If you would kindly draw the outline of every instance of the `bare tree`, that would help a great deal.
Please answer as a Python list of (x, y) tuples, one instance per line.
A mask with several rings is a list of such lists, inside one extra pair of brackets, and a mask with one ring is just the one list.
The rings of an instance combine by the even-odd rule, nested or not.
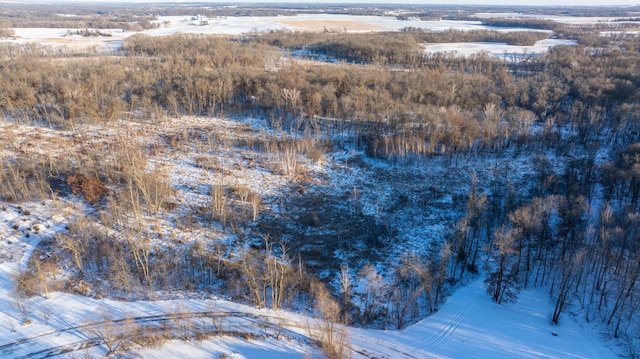
[(49, 265), (41, 260), (40, 257), (36, 255), (32, 260), (34, 264), (35, 268), (35, 275), (39, 278), (41, 285), (43, 291), (47, 300), (51, 298), (49, 294), (48, 285), (48, 273), (55, 269), (55, 267), (53, 268)]
[(265, 243), (267, 252), (265, 258), (266, 274), (271, 294), (271, 306), (273, 309), (277, 309), (281, 308), (287, 294), (288, 284), (292, 280), (293, 274), (291, 268), (290, 260), (287, 255), (287, 250), (285, 244), (281, 242), (281, 251), (279, 259), (275, 254), (272, 247), (273, 243), (269, 241), (268, 237), (265, 237)]
[(518, 284), (517, 271), (518, 260), (516, 246), (516, 241), (521, 232), (517, 229), (508, 229), (503, 227), (495, 231), (492, 249), (488, 249), (489, 259), (487, 266), (489, 277), (484, 281), (487, 285), (487, 293), (491, 296), (493, 301), (500, 304), (504, 301), (508, 302), (517, 300), (517, 296), (519, 292)]
[(340, 278), (341, 309), (341, 321), (346, 324), (350, 323), (351, 319), (349, 314), (351, 309), (353, 305), (352, 300), (353, 296), (352, 291), (352, 286), (350, 276), (350, 272), (348, 264), (345, 263), (341, 265)]
[(250, 198), (251, 205), (252, 209), (252, 215), (254, 223), (257, 219), (262, 205), (262, 199), (260, 195), (256, 193), (251, 193)]
[(16, 307), (18, 310), (20, 314), (22, 321), (22, 325), (25, 326), (31, 324), (31, 320), (28, 318), (29, 308), (19, 296), (16, 296), (15, 301)]
[(113, 319), (113, 314), (106, 310), (104, 310), (101, 315), (101, 319), (96, 322), (88, 322), (89, 327), (88, 332), (96, 336), (107, 348), (109, 354), (114, 353), (122, 349), (133, 339), (133, 335), (135, 332), (135, 322), (132, 320), (119, 320), (117, 321)]
[(350, 357), (347, 331), (344, 327), (338, 326), (340, 315), (340, 309), (337, 303), (331, 296), (325, 285), (319, 282), (312, 282), (312, 286), (311, 290), (314, 296), (314, 307), (316, 311), (320, 316), (320, 339), (322, 350), (329, 359), (342, 359)]
[(585, 256), (583, 250), (561, 260), (561, 267), (552, 285), (551, 291), (555, 296), (555, 303), (551, 321), (555, 324), (559, 323), (560, 316), (570, 302), (570, 294), (583, 264)]

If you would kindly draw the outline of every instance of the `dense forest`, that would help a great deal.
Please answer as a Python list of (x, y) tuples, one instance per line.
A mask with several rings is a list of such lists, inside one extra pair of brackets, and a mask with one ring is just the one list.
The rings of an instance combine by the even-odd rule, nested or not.
[[(50, 243), (70, 262), (77, 278), (90, 281), (94, 272), (123, 293), (140, 286), (152, 289), (199, 289), (218, 282), (217, 290), (260, 306), (283, 307), (319, 298), (337, 303), (339, 307), (326, 315), (336, 321), (401, 327), (437, 309), (447, 290), (473, 276), (485, 275), (488, 295), (497, 303), (516, 300), (521, 288), (546, 287), (556, 306), (551, 319), (556, 324), (571, 304), (588, 319), (607, 323), (613, 337), (621, 338), (635, 357), (640, 318), (640, 37), (628, 34), (602, 35), (597, 28), (573, 28), (554, 24), (554, 36), (577, 40), (577, 46), (557, 46), (545, 54), (509, 61), (484, 54), (461, 58), (450, 54), (425, 55), (419, 46), (424, 43), (482, 41), (530, 44), (547, 37), (548, 33), (480, 31), (429, 32), (408, 28), (401, 32), (374, 34), (292, 33), (276, 32), (238, 36), (173, 35), (165, 37), (131, 36), (119, 50), (108, 54), (40, 46), (4, 44), (0, 45), (0, 113), (6, 121), (74, 132), (88, 128), (117, 126), (120, 120), (145, 123), (184, 116), (257, 117), (268, 119), (271, 128), (284, 135), (235, 145), (280, 154), (290, 165), (281, 171), (295, 179), (295, 153), (313, 159), (351, 144), (369, 158), (410, 168), (423, 165), (425, 158), (441, 158), (453, 166), (458, 160), (508, 159), (531, 152), (533, 173), (519, 184), (510, 174), (496, 170), (491, 178), (471, 176), (468, 194), (459, 200), (460, 214), (444, 240), (421, 253), (412, 253), (386, 264), (394, 269), (382, 279), (373, 265), (328, 258), (318, 265), (318, 258), (332, 253), (305, 252), (304, 247), (281, 241), (282, 232), (261, 209), (261, 195), (246, 188), (211, 187), (209, 205), (192, 215), (226, 231), (260, 237), (233, 257), (221, 245), (205, 246), (195, 243), (175, 256), (150, 249), (148, 242), (154, 235), (137, 231), (128, 221), (173, 211), (172, 185), (162, 170), (149, 165), (149, 149), (125, 143), (55, 159), (45, 154), (1, 158), (0, 199), (16, 203), (74, 194), (101, 211), (100, 224), (78, 217)], [(395, 239), (393, 229), (358, 214), (350, 214), (354, 227), (342, 234), (363, 239), (368, 249), (363, 254), (380, 261)], [(31, 270), (21, 274), (22, 289), (26, 294), (48, 290), (39, 273), (48, 269), (32, 259)], [(194, 131), (165, 139), (173, 149), (206, 139)], [(370, 283), (365, 296), (356, 299), (348, 275), (350, 269)], [(331, 63), (300, 61), (291, 54), (300, 49), (337, 59)], [(340, 279), (339, 288), (318, 276), (323, 269)], [(312, 216), (300, 231), (323, 225)], [(218, 166), (202, 156), (198, 165), (215, 170)], [(526, 23), (517, 25), (549, 29), (548, 22)], [(513, 21), (492, 22), (494, 26), (514, 26)], [(332, 221), (339, 223), (344, 214), (337, 211)], [(118, 228), (117, 235), (103, 228)]]

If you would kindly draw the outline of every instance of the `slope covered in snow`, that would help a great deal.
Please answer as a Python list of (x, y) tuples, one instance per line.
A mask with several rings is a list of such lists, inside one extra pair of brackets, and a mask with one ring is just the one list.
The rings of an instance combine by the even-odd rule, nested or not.
[(477, 280), (456, 291), (436, 314), (400, 331), (377, 332), (354, 330), (352, 335), (355, 343), (361, 334), (364, 343), (373, 338), (380, 338), (403, 345), (414, 357), (433, 358), (553, 358), (561, 359), (574, 358), (611, 358), (615, 356), (589, 328), (581, 326), (569, 316), (557, 326), (551, 324), (550, 318), (553, 308), (546, 294), (541, 290), (524, 290), (516, 303), (497, 305), (485, 294), (483, 281)]

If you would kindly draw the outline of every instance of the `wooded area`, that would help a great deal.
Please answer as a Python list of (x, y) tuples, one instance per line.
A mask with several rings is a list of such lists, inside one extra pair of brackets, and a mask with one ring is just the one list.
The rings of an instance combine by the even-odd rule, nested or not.
[[(196, 289), (222, 282), (216, 289), (263, 307), (281, 308), (299, 302), (312, 303), (312, 293), (339, 304), (340, 321), (401, 327), (435, 310), (450, 287), (479, 272), (486, 272), (487, 293), (498, 303), (516, 299), (520, 288), (547, 287), (556, 307), (551, 320), (557, 323), (570, 303), (577, 303), (588, 320), (602, 320), (611, 326), (614, 337), (638, 336), (640, 319), (640, 67), (640, 38), (636, 35), (601, 35), (598, 31), (555, 26), (557, 36), (579, 41), (577, 46), (554, 46), (547, 54), (508, 61), (482, 54), (464, 58), (450, 54), (424, 55), (419, 45), (426, 42), (491, 41), (528, 45), (548, 35), (537, 32), (456, 31), (435, 33), (412, 29), (397, 33), (371, 34), (316, 34), (278, 32), (237, 36), (174, 35), (165, 37), (131, 36), (119, 51), (107, 55), (52, 47), (3, 44), (0, 49), (0, 112), (6, 121), (72, 131), (87, 125), (109, 128), (123, 119), (151, 123), (167, 116), (255, 116), (269, 119), (271, 128), (286, 135), (241, 145), (278, 154), (284, 163), (280, 172), (297, 182), (297, 156), (303, 154), (312, 161), (350, 142), (371, 158), (409, 167), (420, 166), (420, 158), (441, 156), (452, 164), (461, 159), (509, 159), (523, 152), (534, 153), (533, 172), (524, 187), (515, 187), (510, 174), (497, 169), (491, 181), (471, 176), (469, 193), (460, 205), (463, 211), (444, 242), (433, 244), (427, 254), (408, 253), (393, 264), (392, 276), (382, 279), (375, 266), (327, 260), (323, 262), (341, 284), (329, 283), (333, 296), (328, 295), (317, 275), (319, 267), (305, 262), (330, 253), (310, 253), (277, 237), (280, 231), (261, 211), (261, 195), (245, 188), (211, 187), (211, 204), (195, 216), (240, 234), (249, 222), (255, 222), (263, 240), (230, 257), (221, 242), (204, 247), (197, 243), (176, 253), (155, 250), (149, 233), (135, 231), (126, 218), (142, 222), (144, 216), (172, 212), (172, 184), (161, 168), (149, 169), (149, 151), (124, 141), (88, 154), (70, 154), (66, 160), (45, 155), (1, 158), (0, 197), (6, 201), (43, 200), (57, 195), (76, 194), (103, 211), (100, 226), (79, 217), (53, 241), (73, 263), (79, 279), (88, 280), (87, 272), (101, 273), (118, 290), (127, 292), (139, 286), (150, 289)], [(355, 204), (349, 216), (368, 231), (363, 238), (374, 257), (395, 243), (394, 230), (361, 216)], [(32, 259), (32, 272), (25, 272), (21, 281), (24, 292), (40, 292), (40, 272), (49, 270)], [(336, 63), (301, 62), (290, 54), (301, 48), (336, 59)], [(195, 131), (165, 139), (172, 148), (206, 141)], [(370, 283), (365, 296), (354, 301), (352, 273)], [(198, 166), (215, 170), (218, 165), (203, 155)], [(79, 168), (80, 155), (94, 160)], [(304, 228), (323, 225), (312, 217)], [(122, 228), (117, 237), (102, 227)], [(348, 199), (356, 203), (358, 195), (355, 190)], [(336, 220), (346, 214), (335, 209)]]

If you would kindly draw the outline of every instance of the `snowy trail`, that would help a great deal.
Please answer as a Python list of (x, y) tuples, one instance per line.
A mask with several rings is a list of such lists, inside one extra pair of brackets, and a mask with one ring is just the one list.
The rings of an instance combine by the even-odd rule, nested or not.
[(406, 346), (392, 340), (388, 340), (377, 336), (372, 336), (366, 332), (352, 327), (349, 332), (352, 350), (356, 353), (361, 355), (366, 358), (387, 358), (410, 359), (429, 359), (438, 358), (429, 353), (418, 349)]

